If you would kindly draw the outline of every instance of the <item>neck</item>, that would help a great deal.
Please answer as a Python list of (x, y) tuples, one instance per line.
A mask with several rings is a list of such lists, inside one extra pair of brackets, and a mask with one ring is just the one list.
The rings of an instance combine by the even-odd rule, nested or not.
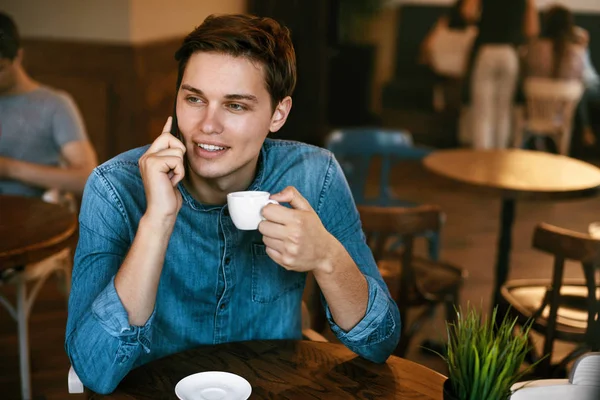
[(41, 85), (31, 78), (22, 68), (18, 68), (16, 72), (15, 85), (9, 91), (5, 93), (11, 95), (24, 94), (35, 90)]
[(257, 168), (255, 163), (253, 168), (249, 168), (245, 170), (234, 171), (230, 174), (226, 176), (214, 179), (209, 179), (203, 178), (191, 172), (188, 166), (187, 173), (184, 182), (185, 187), (195, 199), (204, 204), (215, 205), (224, 205), (227, 201), (227, 194), (238, 191), (244, 191), (250, 186), (255, 177)]

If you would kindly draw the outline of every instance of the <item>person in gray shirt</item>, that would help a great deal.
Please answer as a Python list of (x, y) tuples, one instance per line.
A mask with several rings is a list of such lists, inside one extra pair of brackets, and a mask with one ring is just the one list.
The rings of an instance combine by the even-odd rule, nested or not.
[(87, 137), (83, 121), (75, 103), (69, 95), (38, 83), (29, 76), (22, 65), (23, 53), (17, 27), (11, 17), (0, 11), (0, 194), (11, 194), (35, 197), (39, 197), (49, 189), (56, 189), (62, 192), (70, 192), (77, 195), (82, 193), (86, 180), (97, 163), (96, 154)]

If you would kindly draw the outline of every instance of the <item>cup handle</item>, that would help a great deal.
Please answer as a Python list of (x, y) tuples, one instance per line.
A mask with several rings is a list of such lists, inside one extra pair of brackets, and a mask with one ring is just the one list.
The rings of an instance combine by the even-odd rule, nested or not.
[[(270, 199), (269, 198), (263, 206), (263, 209), (266, 205), (271, 204), (281, 204), (278, 201)], [(262, 216), (262, 207), (261, 210), (261, 218), (263, 221), (267, 219)]]

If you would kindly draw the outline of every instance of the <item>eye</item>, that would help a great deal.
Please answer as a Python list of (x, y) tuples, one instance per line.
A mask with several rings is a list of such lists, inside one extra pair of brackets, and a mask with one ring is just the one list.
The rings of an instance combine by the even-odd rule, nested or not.
[(243, 111), (247, 110), (247, 107), (241, 104), (237, 103), (231, 103), (227, 105), (228, 108), (233, 111)]
[(202, 101), (199, 97), (193, 96), (187, 96), (186, 99), (186, 101), (192, 104), (197, 104), (202, 103)]

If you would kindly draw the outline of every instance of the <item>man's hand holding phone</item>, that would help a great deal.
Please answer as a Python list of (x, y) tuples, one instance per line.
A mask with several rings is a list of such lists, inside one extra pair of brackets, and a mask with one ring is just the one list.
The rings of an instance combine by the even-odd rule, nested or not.
[(172, 117), (169, 117), (160, 136), (154, 141), (138, 162), (147, 200), (146, 217), (159, 223), (174, 223), (182, 204), (182, 196), (176, 186), (185, 176), (184, 156), (186, 149), (183, 143), (170, 133), (172, 126)]

